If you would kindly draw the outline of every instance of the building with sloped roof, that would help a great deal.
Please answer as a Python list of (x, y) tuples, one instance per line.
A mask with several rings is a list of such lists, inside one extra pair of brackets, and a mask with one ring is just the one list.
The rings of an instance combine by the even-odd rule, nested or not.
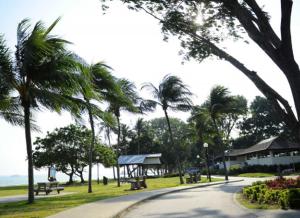
[[(292, 142), (282, 139), (278, 137), (273, 137), (262, 141), (250, 147), (243, 149), (233, 149), (225, 152), (226, 161), (226, 165), (228, 169), (232, 166), (239, 166), (243, 167), (245, 165), (286, 165), (300, 162), (300, 144), (298, 143)], [(224, 166), (220, 163), (219, 166), (221, 168)]]
[(118, 164), (120, 167), (124, 167), (124, 171), (123, 172), (125, 178), (125, 173), (126, 173), (128, 177), (141, 176), (147, 174), (147, 171), (150, 170), (155, 174), (155, 171), (152, 169), (158, 169), (161, 164), (161, 160), (160, 159), (162, 155), (161, 153), (156, 153), (158, 154), (150, 154), (130, 155), (120, 155), (118, 159)]

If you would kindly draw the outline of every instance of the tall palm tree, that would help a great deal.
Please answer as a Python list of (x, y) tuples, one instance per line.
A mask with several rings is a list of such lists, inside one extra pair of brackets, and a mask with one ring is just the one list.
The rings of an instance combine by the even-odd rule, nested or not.
[[(113, 113), (115, 115), (117, 122), (117, 155), (120, 155), (119, 151), (120, 147), (121, 125), (120, 121), (121, 111), (124, 110), (129, 112), (136, 113), (140, 112), (139, 107), (138, 109), (137, 105), (139, 102), (140, 98), (137, 93), (135, 85), (133, 83), (126, 79), (117, 79), (117, 81), (116, 81), (120, 88), (122, 93), (109, 96), (109, 111)], [(117, 182), (119, 188), (120, 186), (120, 170), (118, 164), (117, 166)]]
[(92, 169), (93, 157), (95, 141), (95, 123), (94, 119), (101, 119), (107, 123), (113, 123), (113, 120), (109, 113), (103, 111), (95, 105), (91, 103), (91, 100), (95, 100), (101, 103), (104, 101), (108, 101), (109, 97), (114, 94), (120, 92), (114, 78), (109, 71), (110, 68), (106, 65), (100, 62), (95, 64), (87, 65), (81, 61), (78, 64), (83, 80), (81, 84), (81, 93), (83, 97), (86, 104), (86, 109), (89, 119), (90, 127), (92, 132), (92, 136), (91, 141), (89, 148), (89, 160), (88, 193), (92, 193)]
[(233, 113), (239, 109), (234, 107), (235, 98), (231, 95), (228, 89), (222, 86), (218, 85), (218, 86), (213, 87), (208, 97), (208, 99), (203, 105), (205, 109), (206, 107), (206, 113), (210, 116), (213, 125), (217, 134), (217, 142), (219, 143), (220, 147), (222, 150), (222, 159), (225, 172), (225, 180), (228, 180), (228, 171), (225, 162), (225, 147), (222, 137), (223, 139), (220, 128), (220, 123), (222, 119), (223, 116), (227, 114)]
[(141, 132), (143, 131), (144, 127), (144, 122), (143, 118), (138, 118), (137, 123), (136, 121), (135, 129), (137, 133), (137, 138), (138, 146), (137, 150), (139, 151), (136, 153), (140, 154), (140, 144)]
[[(15, 59), (9, 57), (9, 69), (1, 72), (0, 78), (2, 83), (6, 84), (13, 93), (15, 101), (23, 110), (28, 166), (28, 203), (34, 202), (34, 183), (32, 153), (31, 130), (31, 121), (32, 109), (36, 110), (44, 108), (59, 112), (63, 109), (65, 109), (75, 113), (78, 112), (78, 108), (72, 100), (72, 96), (77, 92), (79, 87), (78, 76), (75, 72), (76, 65), (73, 56), (64, 48), (68, 43), (68, 41), (50, 34), (59, 21), (59, 19), (55, 20), (47, 29), (41, 21), (38, 21), (32, 29), (28, 19), (24, 19), (19, 24), (17, 30), (17, 42), (15, 55)], [(0, 69), (6, 68), (2, 62)]]
[[(175, 111), (189, 111), (192, 107), (192, 102), (190, 98), (192, 94), (186, 85), (182, 81), (181, 79), (175, 76), (170, 75), (166, 75), (163, 79), (161, 83), (159, 84), (158, 88), (151, 83), (144, 84), (141, 89), (146, 88), (150, 90), (155, 100), (148, 100), (150, 106), (152, 102), (153, 107), (157, 107), (155, 106), (158, 105), (163, 109), (167, 123), (171, 142), (173, 149), (175, 149), (175, 145), (172, 131), (168, 114), (168, 109)], [(180, 183), (182, 184), (184, 183), (182, 175), (182, 169), (181, 165), (178, 154), (176, 160), (178, 167), (180, 177)]]

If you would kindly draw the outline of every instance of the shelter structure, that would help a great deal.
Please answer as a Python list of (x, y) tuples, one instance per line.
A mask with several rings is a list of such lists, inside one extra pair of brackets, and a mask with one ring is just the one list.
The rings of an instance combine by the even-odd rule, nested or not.
[[(298, 143), (288, 141), (282, 139), (278, 137), (273, 137), (262, 141), (250, 147), (243, 149), (233, 149), (226, 152), (225, 153), (226, 162), (226, 166), (229, 170), (231, 166), (238, 166), (242, 167), (246, 165), (287, 165), (296, 163), (300, 163), (300, 144)], [(223, 164), (220, 163), (218, 167), (223, 168)]]
[(161, 159), (160, 161), (161, 153), (156, 153), (158, 154), (151, 154), (131, 155), (120, 155), (118, 159), (118, 164), (120, 167), (124, 167), (123, 175), (125, 180), (127, 174), (127, 178), (131, 178), (141, 176), (147, 176), (148, 171), (151, 170), (154, 175), (159, 174), (159, 170), (158, 170), (161, 164)]

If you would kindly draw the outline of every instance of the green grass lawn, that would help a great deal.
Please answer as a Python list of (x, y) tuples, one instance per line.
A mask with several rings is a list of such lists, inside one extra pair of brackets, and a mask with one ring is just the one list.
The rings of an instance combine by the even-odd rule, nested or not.
[(252, 203), (247, 199), (244, 198), (242, 194), (243, 193), (237, 193), (236, 195), (236, 199), (238, 202), (239, 203), (243, 206), (249, 209), (280, 209), (280, 206), (279, 205), (275, 205), (265, 204)]
[(6, 196), (17, 195), (22, 195), (27, 193), (27, 186), (21, 185), (23, 186), (14, 186), (4, 187), (0, 187), (0, 197)]
[(270, 177), (275, 176), (275, 174), (273, 173), (261, 173), (257, 172), (259, 173), (246, 173), (240, 174), (237, 176), (242, 177), (251, 177), (255, 178)]
[[(127, 184), (122, 184), (121, 187), (117, 187), (116, 183), (109, 183), (109, 185), (105, 186), (101, 184), (93, 183), (93, 193), (87, 193), (87, 185), (77, 185), (65, 187), (65, 192), (77, 192), (69, 195), (39, 199), (38, 199), (32, 204), (27, 204), (27, 201), (0, 204), (0, 217), (14, 218), (45, 217), (59, 212), (68, 208), (74, 207), (82, 204), (113, 197), (132, 194), (146, 190), (151, 190), (163, 188), (179, 186), (179, 177), (174, 177), (172, 178), (166, 178), (148, 179), (147, 182), (148, 188), (143, 190), (133, 191), (129, 191), (131, 185)], [(4, 187), (0, 189), (0, 196), (11, 195), (15, 195), (22, 194), (26, 193), (25, 186), (15, 186), (15, 190), (13, 187)], [(201, 182), (207, 182), (206, 178), (203, 176)], [(214, 179), (213, 177), (212, 181), (222, 181), (222, 179)]]

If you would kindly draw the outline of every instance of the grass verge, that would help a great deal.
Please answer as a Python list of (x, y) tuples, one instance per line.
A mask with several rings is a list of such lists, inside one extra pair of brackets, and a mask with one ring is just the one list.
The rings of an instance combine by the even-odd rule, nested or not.
[[(129, 191), (130, 187), (129, 184), (122, 184), (121, 187), (117, 187), (116, 183), (110, 183), (106, 186), (100, 184), (98, 185), (95, 181), (93, 184), (93, 193), (87, 193), (87, 185), (77, 185), (73, 186), (65, 187), (65, 192), (77, 192), (74, 194), (49, 198), (37, 199), (34, 204), (29, 204), (25, 201), (8, 203), (4, 203), (0, 204), (0, 217), (10, 218), (14, 218), (45, 217), (54, 214), (72, 207), (79, 206), (79, 205), (99, 200), (126, 195), (133, 194), (138, 192), (164, 188), (179, 186), (179, 177), (174, 177), (172, 178), (164, 178), (148, 179), (147, 184), (149, 188), (143, 190), (133, 191)], [(22, 194), (24, 190), (24, 186), (23, 189), (18, 186), (15, 190), (13, 187), (1, 188), (2, 194), (5, 193), (12, 194), (10, 193), (18, 194)], [(224, 179), (219, 179), (213, 178), (212, 181), (221, 181)], [(207, 182), (206, 178), (202, 178), (201, 183)]]
[(249, 199), (244, 198), (241, 192), (235, 194), (237, 195), (235, 196), (238, 203), (245, 207), (249, 209), (280, 209), (280, 206), (278, 205), (263, 204), (253, 203), (248, 200)]
[(0, 187), (0, 197), (15, 195), (22, 195), (27, 194), (27, 186), (23, 185), (19, 186), (14, 186)]
[(243, 174), (239, 174), (238, 177), (245, 177), (256, 178), (271, 177), (276, 175), (273, 173), (241, 173)]

